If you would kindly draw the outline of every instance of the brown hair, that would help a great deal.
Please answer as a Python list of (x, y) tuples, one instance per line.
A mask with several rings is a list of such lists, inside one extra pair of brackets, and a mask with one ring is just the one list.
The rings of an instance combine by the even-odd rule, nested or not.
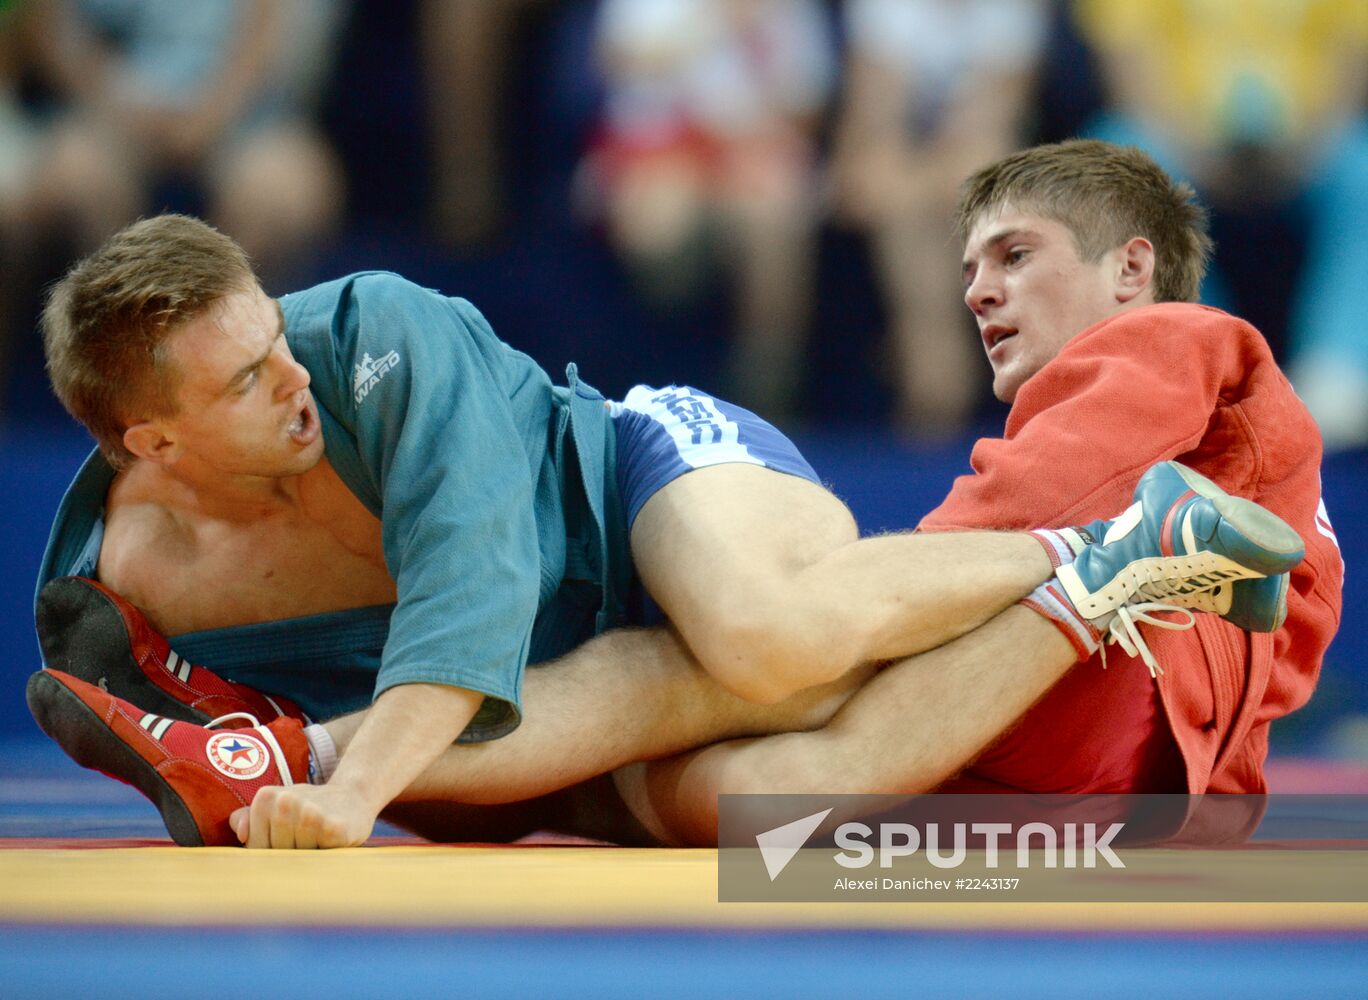
[(1079, 258), (1092, 263), (1137, 235), (1146, 238), (1155, 248), (1154, 292), (1156, 301), (1195, 301), (1212, 251), (1207, 214), (1188, 184), (1174, 181), (1142, 150), (1094, 140), (1074, 140), (1034, 147), (1010, 155), (978, 171), (964, 183), (954, 222), (962, 242), (980, 219), (1009, 205), (1054, 219), (1071, 229)]
[(76, 263), (51, 291), (41, 320), (48, 371), (55, 392), (68, 411), (88, 429), (113, 467), (125, 468), (133, 459), (121, 440), (131, 418), (170, 416), (177, 412), (178, 380), (166, 352), (167, 333), (198, 316), (223, 296), (253, 288), (255, 279), (250, 262), (239, 245), (201, 220), (181, 215), (167, 214), (134, 223), (113, 236), (100, 249)]

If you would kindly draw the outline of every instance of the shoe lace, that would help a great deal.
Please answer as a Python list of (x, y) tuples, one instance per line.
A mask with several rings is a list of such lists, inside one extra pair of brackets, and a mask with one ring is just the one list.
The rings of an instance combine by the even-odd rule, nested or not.
[(1249, 573), (1234, 569), (1212, 568), (1203, 572), (1195, 573), (1189, 576), (1152, 579), (1140, 585), (1137, 589), (1135, 596), (1147, 602), (1164, 602), (1210, 591), (1230, 582), (1250, 577)]
[[(1120, 606), (1109, 625), (1100, 648), (1103, 668), (1107, 666), (1106, 644), (1117, 643), (1127, 655), (1140, 657), (1150, 671), (1151, 677), (1156, 679), (1163, 671), (1139, 631), (1138, 625), (1142, 623), (1158, 628), (1175, 631), (1185, 630), (1195, 626), (1195, 615), (1187, 609), (1164, 603), (1152, 601), (1140, 601)], [(1159, 617), (1159, 613), (1175, 614), (1185, 616), (1181, 621)]]
[(260, 736), (270, 749), (283, 786), (295, 784), (286, 757), (275, 736), (267, 727), (261, 725), (258, 719), (249, 713), (240, 711), (226, 714), (218, 717), (205, 724), (204, 728), (211, 729), (218, 727), (232, 720), (246, 720), (247, 724)]

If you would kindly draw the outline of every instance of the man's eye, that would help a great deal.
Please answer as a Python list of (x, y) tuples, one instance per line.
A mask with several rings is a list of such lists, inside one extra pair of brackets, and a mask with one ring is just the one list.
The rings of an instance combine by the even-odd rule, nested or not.
[(1023, 260), (1027, 252), (1023, 249), (1011, 249), (1005, 255), (1005, 261), (1009, 264), (1015, 264)]
[(241, 396), (246, 396), (257, 383), (258, 379), (258, 373), (254, 370), (245, 376), (236, 391), (236, 395)]

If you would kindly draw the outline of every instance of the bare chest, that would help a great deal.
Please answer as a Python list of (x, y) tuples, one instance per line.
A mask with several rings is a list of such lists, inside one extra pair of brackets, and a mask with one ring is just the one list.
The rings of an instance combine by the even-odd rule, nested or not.
[(102, 580), (143, 609), (159, 632), (174, 634), (303, 616), (394, 601), (395, 588), (383, 558), (380, 524), (325, 465), (301, 484), (299, 505), (254, 519), (170, 518), (145, 504), (110, 505), (99, 570)]

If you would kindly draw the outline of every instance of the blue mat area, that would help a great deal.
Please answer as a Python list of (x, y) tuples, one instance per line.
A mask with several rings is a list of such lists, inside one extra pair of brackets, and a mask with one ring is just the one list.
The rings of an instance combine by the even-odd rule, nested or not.
[(885, 932), (729, 933), (613, 930), (535, 933), (519, 930), (405, 932), (272, 929), (266, 915), (259, 930), (134, 930), (106, 927), (0, 928), (6, 945), (0, 957), (0, 981), (9, 1000), (72, 995), (141, 998), (153, 994), (203, 996), (247, 994), (341, 998), (473, 996), (488, 1000), (537, 996), (610, 998), (673, 997), (1079, 997), (1363, 997), (1368, 976), (1368, 950), (1362, 937), (1346, 935), (1249, 936), (928, 934)]
[[(35, 730), (35, 737), (18, 739), (0, 737), (0, 838), (22, 838), (161, 841), (170, 844), (169, 834), (156, 808), (136, 789), (97, 772), (81, 768), (66, 756), (62, 749)], [(403, 832), (382, 821), (376, 822), (376, 836), (398, 835)], [(0, 979), (0, 998), (5, 995)]]
[(0, 739), (0, 838), (120, 838), (165, 840), (169, 835), (155, 807), (132, 787), (76, 765), (57, 746), (39, 734), (34, 739)]

